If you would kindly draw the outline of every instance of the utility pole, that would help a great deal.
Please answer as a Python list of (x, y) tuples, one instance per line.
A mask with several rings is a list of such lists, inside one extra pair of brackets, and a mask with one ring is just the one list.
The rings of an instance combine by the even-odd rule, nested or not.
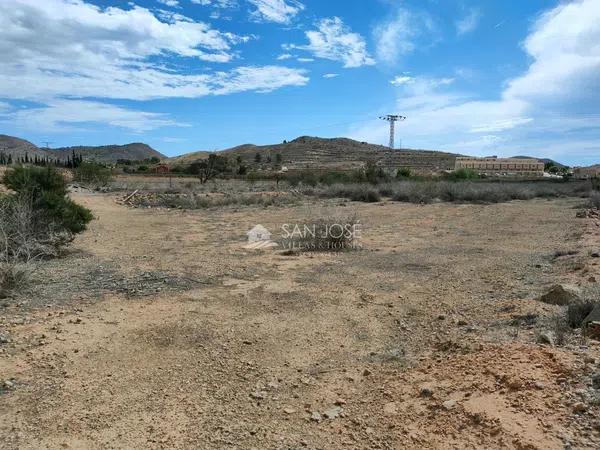
[(390, 124), (390, 133), (389, 148), (394, 149), (395, 127), (395, 123), (398, 121), (402, 121), (406, 120), (406, 116), (396, 115), (388, 115), (379, 117), (381, 119), (389, 122)]
[(49, 149), (49, 145), (53, 143), (54, 142), (47, 141), (45, 141), (41, 143), (45, 144), (45, 148), (48, 149)]

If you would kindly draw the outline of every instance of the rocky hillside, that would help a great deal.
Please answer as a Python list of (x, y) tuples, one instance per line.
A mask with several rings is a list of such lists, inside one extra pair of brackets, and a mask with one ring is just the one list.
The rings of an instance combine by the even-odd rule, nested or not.
[[(326, 139), (322, 138), (305, 136), (286, 143), (280, 144), (259, 146), (248, 144), (221, 151), (219, 154), (227, 156), (232, 160), (241, 157), (245, 164), (252, 166), (263, 164), (268, 164), (268, 161), (276, 162), (280, 154), (281, 164), (291, 170), (346, 170), (361, 167), (367, 161), (375, 161), (388, 168), (410, 167), (417, 170), (429, 171), (436, 170), (453, 169), (456, 154), (425, 150), (399, 149), (392, 150), (387, 147), (360, 142), (345, 138)], [(206, 157), (206, 153), (199, 151), (197, 160)], [(182, 157), (171, 160), (175, 163), (182, 163)], [(189, 163), (193, 162), (194, 158), (186, 157), (185, 161)], [(260, 164), (256, 162), (256, 154), (260, 154)]]
[(80, 146), (57, 148), (51, 150), (53, 154), (58, 154), (60, 158), (66, 158), (74, 152), (83, 155), (84, 160), (92, 160), (105, 163), (115, 163), (120, 159), (124, 159), (136, 161), (153, 158), (154, 157), (161, 159), (166, 157), (146, 144), (142, 143), (130, 143), (132, 144), (120, 145), (94, 146)]

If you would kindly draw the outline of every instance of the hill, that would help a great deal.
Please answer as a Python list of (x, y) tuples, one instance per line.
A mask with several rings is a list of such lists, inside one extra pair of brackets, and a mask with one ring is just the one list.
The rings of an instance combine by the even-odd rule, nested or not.
[(168, 157), (167, 163), (172, 166), (186, 166), (196, 161), (207, 158), (211, 152), (205, 151), (198, 151), (189, 153), (169, 158)]
[(47, 157), (56, 158), (57, 156), (52, 154), (50, 151), (41, 149), (32, 143), (26, 140), (11, 136), (4, 135), (0, 135), (0, 151), (6, 155), (12, 155), (13, 161), (24, 157), (27, 155), (32, 158), (38, 157), (39, 158), (43, 158)]
[[(347, 170), (361, 167), (367, 161), (374, 161), (383, 166), (389, 168), (410, 167), (417, 170), (428, 171), (453, 169), (456, 154), (425, 150), (399, 149), (392, 149), (382, 146), (360, 142), (345, 138), (335, 138), (329, 139), (306, 136), (281, 144), (259, 146), (247, 144), (216, 152), (232, 159), (241, 158), (246, 165), (253, 166), (267, 165), (280, 160), (281, 164), (291, 170)], [(191, 153), (182, 157), (169, 159), (169, 163), (185, 161), (190, 163), (195, 160)], [(207, 152), (199, 152), (196, 159), (202, 159), (206, 157)], [(257, 154), (260, 154), (260, 162), (257, 162)]]
[(41, 149), (34, 144), (26, 140), (12, 136), (0, 135), (0, 151), (7, 155), (11, 154), (14, 159), (23, 157), (27, 154), (31, 158), (37, 157), (42, 158), (48, 157), (55, 159), (65, 160), (71, 156), (73, 152), (83, 155), (84, 160), (92, 160), (104, 163), (116, 163), (118, 159), (141, 160), (148, 159), (154, 157), (161, 159), (166, 157), (146, 144), (140, 143), (134, 143), (123, 145), (91, 146), (82, 146), (66, 147), (50, 149)]
[(94, 146), (81, 146), (67, 147), (52, 149), (51, 152), (56, 155), (60, 155), (59, 158), (64, 159), (70, 156), (73, 152), (83, 155), (84, 160), (91, 160), (104, 163), (115, 163), (120, 159), (138, 161), (153, 158), (165, 159), (165, 156), (146, 144), (142, 143), (130, 143), (132, 144), (120, 145)]
[(552, 163), (555, 166), (560, 169), (562, 169), (568, 167), (558, 162), (548, 158), (540, 158), (528, 156), (515, 156), (512, 158), (531, 159), (535, 159), (544, 162), (544, 164)]

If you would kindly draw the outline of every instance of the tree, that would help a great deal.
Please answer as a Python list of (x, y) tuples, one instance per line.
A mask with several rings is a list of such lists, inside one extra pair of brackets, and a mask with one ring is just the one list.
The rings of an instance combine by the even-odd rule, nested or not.
[(228, 167), (228, 161), (226, 157), (212, 153), (211, 153), (207, 159), (194, 163), (190, 167), (190, 172), (193, 174), (198, 175), (201, 183), (204, 184), (219, 174), (224, 173)]
[(257, 152), (255, 155), (255, 159), (254, 157), (256, 163), (260, 163), (262, 161), (262, 157), (260, 153)]
[(277, 153), (275, 159), (277, 164), (281, 164), (282, 162), (282, 157), (281, 153)]
[(111, 170), (103, 165), (93, 162), (83, 162), (73, 170), (75, 181), (86, 183), (92, 183), (104, 185), (111, 179)]
[(378, 167), (376, 163), (372, 161), (368, 161), (365, 165), (364, 171), (366, 180), (371, 183), (376, 184), (378, 180)]

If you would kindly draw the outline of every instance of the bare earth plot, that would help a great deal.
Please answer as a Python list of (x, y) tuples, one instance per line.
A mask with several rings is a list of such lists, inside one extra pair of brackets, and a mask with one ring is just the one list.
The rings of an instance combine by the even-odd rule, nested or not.
[[(276, 449), (397, 448), (599, 448), (598, 402), (581, 400), (590, 393), (600, 355), (597, 343), (579, 337), (562, 347), (537, 344), (537, 335), (559, 308), (535, 300), (552, 284), (562, 282), (586, 284), (599, 270), (587, 253), (598, 241), (598, 227), (589, 220), (574, 219), (579, 200), (537, 200), (490, 205), (438, 204), (423, 206), (395, 203), (368, 204), (329, 202), (321, 204), (358, 214), (364, 223), (363, 250), (349, 253), (285, 256), (279, 251), (250, 252), (243, 249), (246, 232), (258, 223), (276, 232), (283, 222), (301, 221), (319, 212), (319, 205), (192, 211), (129, 209), (108, 195), (77, 194), (75, 199), (93, 210), (98, 219), (76, 242), (69, 256), (40, 266), (26, 296), (0, 307), (0, 332), (7, 342), (0, 344), (0, 379), (11, 381), (0, 393), (0, 448), (272, 448)], [(576, 249), (578, 254), (554, 258), (554, 251)]]

